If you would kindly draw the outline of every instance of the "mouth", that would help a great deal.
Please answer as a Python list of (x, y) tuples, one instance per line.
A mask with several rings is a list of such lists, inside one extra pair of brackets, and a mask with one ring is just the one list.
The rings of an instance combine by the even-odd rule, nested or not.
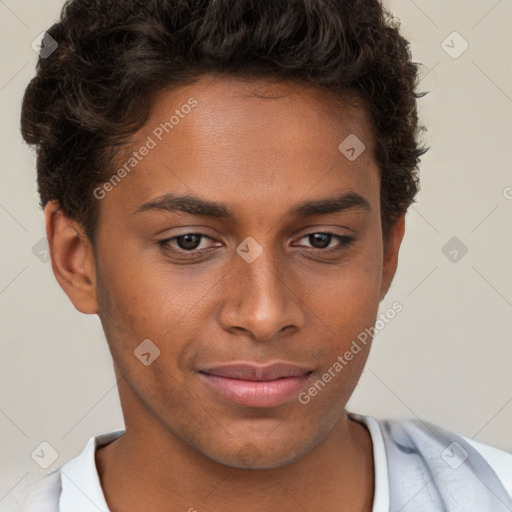
[(251, 364), (243, 364), (216, 366), (202, 369), (199, 373), (204, 382), (218, 395), (235, 403), (250, 407), (275, 407), (282, 404), (299, 393), (306, 384), (313, 372), (311, 368), (284, 363), (275, 363), (270, 365), (262, 366)]

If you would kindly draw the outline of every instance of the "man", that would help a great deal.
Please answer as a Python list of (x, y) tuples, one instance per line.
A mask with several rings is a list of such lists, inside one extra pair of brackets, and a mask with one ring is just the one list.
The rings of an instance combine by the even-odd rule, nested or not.
[(299, 510), (360, 511), (512, 511), (512, 455), (421, 420), (385, 421), (349, 412), (344, 409), (365, 366), (372, 340), (360, 334), (370, 332), (395, 273), (408, 209), (418, 189), (417, 166), (425, 148), (419, 147), (416, 105), (417, 69), (396, 24), (377, 0), (256, 2), (247, 0), (201, 1), (75, 0), (65, 4), (60, 21), (49, 29), (45, 45), (55, 49), (39, 61), (37, 74), (26, 90), (22, 110), (22, 131), (27, 142), (38, 146), (38, 183), (55, 277), (78, 311), (100, 317), (113, 359), (126, 429), (93, 437), (79, 456), (37, 482), (27, 495), (23, 510), (99, 511), (295, 511)]

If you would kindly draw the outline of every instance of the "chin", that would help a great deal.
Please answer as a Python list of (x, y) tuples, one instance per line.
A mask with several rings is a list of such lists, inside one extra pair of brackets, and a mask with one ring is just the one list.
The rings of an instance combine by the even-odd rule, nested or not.
[[(296, 436), (288, 436), (288, 443), (280, 439), (265, 437), (258, 441), (243, 440), (238, 443), (234, 443), (232, 438), (227, 440), (227, 446), (217, 441), (213, 444), (210, 442), (207, 447), (202, 447), (201, 451), (204, 456), (217, 463), (227, 467), (238, 469), (261, 470), (269, 470), (285, 466), (293, 463), (303, 457), (314, 445), (314, 443), (309, 443), (304, 439), (300, 438)], [(289, 442), (293, 439), (293, 444)]]

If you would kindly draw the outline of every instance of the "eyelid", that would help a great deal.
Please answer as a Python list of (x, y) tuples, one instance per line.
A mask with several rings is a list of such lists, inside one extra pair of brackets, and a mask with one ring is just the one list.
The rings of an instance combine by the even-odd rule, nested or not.
[[(191, 258), (199, 254), (203, 254), (216, 246), (199, 249), (194, 249), (188, 250), (173, 247), (170, 244), (178, 238), (188, 235), (195, 235), (201, 237), (200, 244), (205, 239), (207, 239), (215, 241), (215, 239), (205, 233), (191, 230), (159, 241), (157, 242), (165, 251)], [(337, 252), (341, 252), (349, 247), (356, 240), (353, 236), (337, 234), (326, 230), (318, 229), (303, 234), (295, 240), (301, 240), (315, 234), (323, 234), (331, 237), (338, 241), (337, 246), (328, 248), (322, 248), (308, 247), (313, 252), (329, 254)]]
[(349, 248), (347, 247), (356, 241), (355, 237), (347, 235), (342, 235), (326, 231), (316, 231), (309, 233), (307, 233), (299, 238), (300, 241), (302, 238), (306, 238), (314, 234), (322, 234), (331, 236), (333, 240), (334, 239), (338, 241), (338, 245), (334, 247), (326, 248), (322, 248), (308, 247), (312, 250), (322, 254), (323, 253), (327, 254), (339, 251), (341, 252), (344, 249)]
[[(171, 244), (169, 243), (179, 238), (188, 235), (196, 235), (201, 237), (200, 244), (204, 239), (215, 240), (214, 238), (210, 236), (205, 233), (196, 231), (188, 231), (183, 233), (157, 241), (158, 245), (163, 246), (164, 248)], [(188, 251), (181, 249), (177, 249), (173, 247), (170, 250), (181, 253), (187, 253), (192, 254), (209, 249), (210, 248), (204, 249), (195, 249)]]

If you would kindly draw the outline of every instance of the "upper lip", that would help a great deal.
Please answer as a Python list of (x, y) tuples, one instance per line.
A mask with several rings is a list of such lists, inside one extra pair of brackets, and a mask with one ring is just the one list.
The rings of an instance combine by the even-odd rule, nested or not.
[(206, 373), (212, 375), (229, 378), (252, 381), (272, 381), (280, 378), (302, 376), (313, 371), (312, 369), (302, 366), (285, 363), (274, 363), (263, 366), (249, 363), (241, 363), (237, 364), (233, 364), (203, 368), (200, 373)]

